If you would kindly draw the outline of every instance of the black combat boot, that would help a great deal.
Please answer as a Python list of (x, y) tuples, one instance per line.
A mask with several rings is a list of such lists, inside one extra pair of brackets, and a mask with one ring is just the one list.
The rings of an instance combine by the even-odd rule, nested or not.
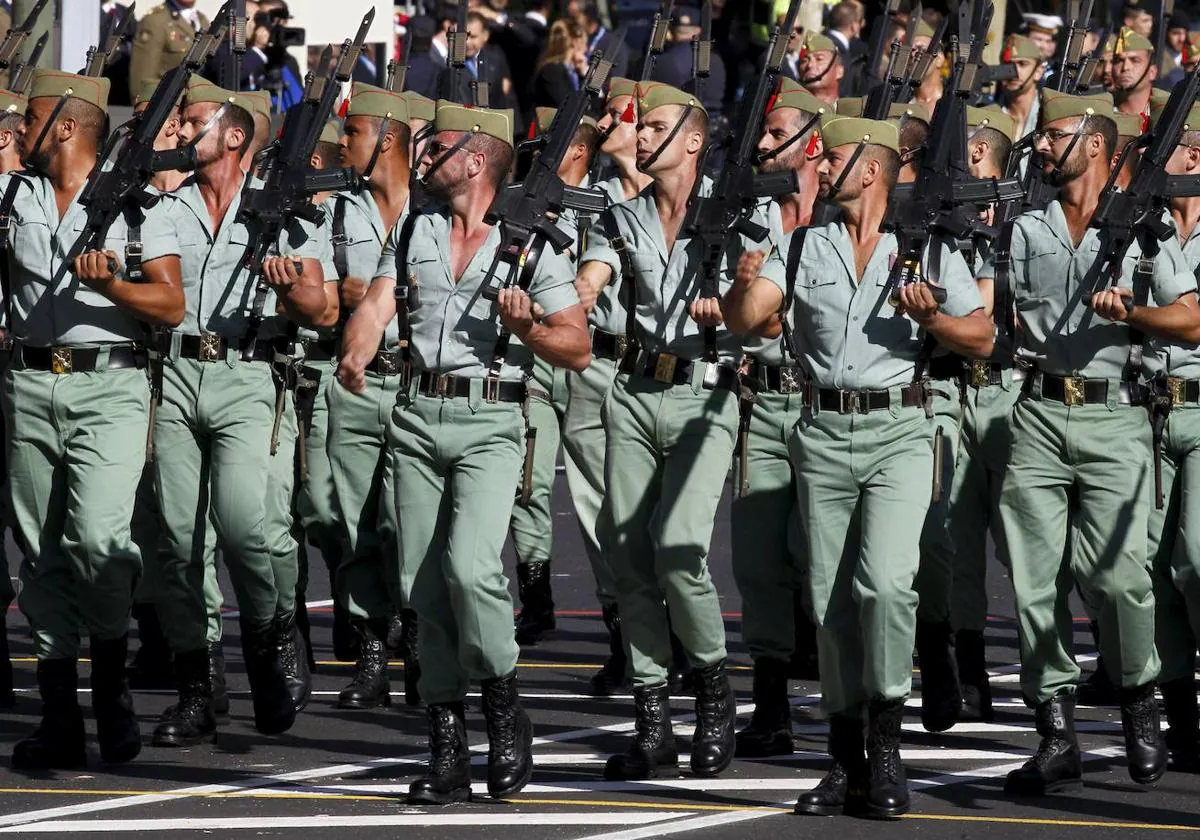
[(303, 711), (310, 698), (312, 685), (306, 646), (296, 619), (296, 613), (286, 615), (278, 615), (275, 620), (275, 641), (278, 648), (279, 660), (284, 673), (288, 691), (297, 712)]
[(126, 681), (126, 659), (128, 652), (128, 635), (123, 635), (117, 640), (100, 640), (93, 637), (90, 642), (92, 703), (97, 727), (97, 737), (102, 759), (108, 763), (125, 763), (137, 757), (142, 747), (141, 735)]
[(388, 662), (384, 639), (386, 635), (386, 623), (382, 621), (358, 620), (353, 623), (359, 636), (359, 656), (352, 681), (339, 694), (336, 707), (344, 709), (368, 709), (380, 706), (390, 707), (390, 683), (387, 670)]
[(431, 757), (427, 774), (410, 783), (407, 801), (410, 805), (434, 804), (441, 805), (471, 800), (470, 758), (462, 703), (448, 704), (435, 704), (428, 707), (430, 730), (429, 738)]
[(77, 698), (78, 684), (76, 659), (40, 659), (37, 664), (37, 678), (43, 705), (42, 720), (31, 736), (16, 743), (12, 755), (12, 769), (40, 771), (55, 769), (78, 769), (86, 766), (85, 731), (83, 717)]
[(0, 708), (11, 708), (15, 706), (16, 702), (13, 680), (13, 673), (8, 642), (5, 611), (0, 610)]
[(695, 677), (695, 672), (681, 642), (672, 629), (670, 633), (670, 639), (672, 655), (667, 678), (671, 696), (688, 695), (694, 696), (696, 692)]
[(1168, 761), (1168, 754), (1160, 729), (1160, 715), (1153, 682), (1132, 688), (1121, 688), (1120, 693), (1121, 714), (1129, 773), (1133, 781), (1140, 784), (1150, 784), (1159, 780), (1165, 772)]
[(129, 686), (136, 690), (159, 690), (173, 688), (172, 655), (154, 605), (149, 603), (135, 603), (132, 608), (132, 616), (137, 624), (138, 648), (128, 666), (126, 674)]
[(792, 754), (794, 750), (791, 721), (791, 709), (788, 697), (788, 681), (790, 663), (768, 657), (761, 657), (754, 661), (753, 692), (754, 710), (749, 724), (736, 734), (736, 756), (740, 758), (756, 758)]
[(962, 699), (961, 719), (972, 719), (987, 722), (994, 721), (994, 715), (989, 677), (986, 668), (986, 650), (983, 632), (976, 630), (959, 630), (956, 634), (955, 652), (958, 668)]
[(652, 687), (633, 687), (635, 709), (635, 730), (633, 742), (625, 753), (612, 756), (607, 761), (604, 773), (605, 779), (611, 781), (630, 781), (657, 778), (664, 772), (678, 776), (678, 753), (671, 724), (669, 705), (670, 698), (668, 686), (663, 685)]
[(948, 621), (934, 622), (918, 621), (916, 629), (916, 647), (921, 676), (921, 714), (923, 727), (930, 732), (940, 732), (950, 729), (958, 721), (962, 706), (962, 698), (957, 666), (952, 646), (952, 632)]
[(713, 777), (724, 771), (732, 762), (736, 746), (735, 728), (736, 720), (736, 708), (723, 661), (714, 665), (696, 670), (696, 695), (695, 708), (697, 721), (691, 748), (690, 765), (696, 776)]
[(214, 692), (211, 677), (211, 647), (178, 654), (175, 658), (179, 701), (165, 711), (153, 733), (152, 745), (164, 747), (190, 747), (206, 741), (215, 742), (217, 729), (213, 703)]
[(550, 576), (551, 571), (549, 562), (533, 562), (517, 565), (518, 583), (518, 593), (522, 608), (515, 621), (516, 640), (519, 645), (531, 646), (551, 637), (556, 628)]
[(861, 716), (834, 715), (829, 718), (829, 751), (833, 765), (815, 788), (800, 794), (794, 809), (795, 814), (830, 816), (840, 814), (861, 814), (865, 810), (868, 775), (863, 722)]
[(332, 643), (335, 659), (341, 662), (353, 662), (358, 660), (358, 638), (352, 627), (352, 618), (347, 608), (336, 599), (333, 606)]
[[(1077, 703), (1089, 706), (1117, 706), (1119, 702), (1118, 690), (1116, 684), (1111, 680), (1102, 655), (1098, 655), (1095, 664), (1095, 669), (1087, 678), (1078, 684), (1075, 696)], [(1093, 621), (1088, 624), (1097, 650), (1100, 651), (1100, 634), (1098, 622)]]
[(219, 718), (228, 717), (230, 710), (222, 641), (209, 642), (207, 650), (209, 679), (212, 699), (211, 703), (213, 714)]
[(592, 696), (605, 697), (626, 690), (629, 686), (627, 671), (628, 662), (624, 646), (619, 611), (616, 605), (602, 607), (603, 620), (609, 636), (609, 658), (597, 673), (592, 676), (589, 682), (589, 689)]
[(1082, 787), (1082, 762), (1075, 729), (1075, 696), (1067, 692), (1060, 693), (1035, 707), (1036, 730), (1042, 738), (1037, 751), (1023, 766), (1009, 773), (1006, 779), (1004, 789), (1009, 794), (1039, 796), (1058, 791)]
[(240, 625), (244, 661), (252, 696), (256, 729), (263, 734), (274, 735), (284, 733), (293, 725), (297, 712), (281, 659), (281, 647), (275, 621), (262, 626), (254, 627), (241, 620)]
[(316, 671), (316, 663), (314, 651), (311, 639), (311, 627), (304, 592), (297, 591), (295, 599), (295, 608), (293, 620), (299, 636), (299, 653), (304, 659), (310, 674)]
[(389, 615), (387, 636), (385, 641), (389, 658), (404, 660), (408, 658), (410, 650), (405, 634), (405, 617), (404, 613), (409, 611), (393, 609)]
[(794, 648), (789, 664), (788, 678), (807, 681), (820, 681), (819, 668), (815, 626), (807, 610), (802, 590), (794, 590), (793, 595), (794, 637)]
[(867, 748), (868, 777), (864, 815), (872, 818), (883, 819), (893, 819), (908, 812), (910, 801), (906, 777), (900, 755), (901, 727), (904, 710), (904, 700), (894, 701), (873, 701), (869, 708)]
[(406, 652), (404, 659), (404, 680), (405, 704), (413, 707), (421, 705), (419, 686), (421, 672), (419, 654), (419, 624), (416, 612), (410, 609), (406, 609), (401, 611), (402, 617), (404, 645)]
[(532, 743), (532, 725), (528, 715), (519, 702), (515, 671), (504, 677), (486, 680), (481, 683), (483, 712), (485, 716), (489, 743), (488, 764), (488, 788), (490, 796), (501, 797), (517, 793), (527, 785), (533, 772)]
[(1161, 683), (1160, 688), (1169, 729), (1164, 734), (1164, 740), (1170, 755), (1170, 766), (1173, 771), (1192, 773), (1200, 772), (1200, 710), (1197, 703), (1196, 682), (1194, 678), (1187, 678)]

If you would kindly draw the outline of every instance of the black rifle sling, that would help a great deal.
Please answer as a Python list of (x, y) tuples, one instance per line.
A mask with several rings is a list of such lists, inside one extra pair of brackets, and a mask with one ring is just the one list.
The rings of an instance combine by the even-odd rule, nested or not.
[[(1159, 251), (1158, 242), (1149, 236), (1138, 237), (1143, 248), (1137, 259), (1131, 280), (1132, 286), (1134, 307), (1145, 307), (1149, 300), (1155, 260)], [(1129, 330), (1130, 349), (1123, 375), (1124, 381), (1131, 383), (1139, 381), (1143, 368), (1143, 357), (1145, 336), (1142, 331), (1130, 325)]]
[(801, 256), (809, 227), (798, 227), (793, 233), (790, 242), (785, 275), (785, 291), (779, 313), (782, 327), (783, 339), (781, 346), (785, 356), (790, 354), (795, 361), (800, 361), (799, 348), (789, 319), (794, 303), (796, 283)]
[(15, 174), (10, 177), (9, 184), (0, 202), (0, 292), (3, 296), (4, 306), (4, 327), (11, 331), (13, 327), (13, 306), (11, 281), (12, 277), (11, 252), (11, 235), (12, 213), (19, 189), (23, 181), (21, 176)]
[(617, 235), (610, 240), (610, 245), (617, 254), (621, 267), (621, 286), (618, 292), (618, 297), (621, 301), (626, 311), (626, 318), (625, 335), (628, 347), (634, 348), (636, 340), (636, 321), (637, 297), (636, 292), (637, 276), (633, 261), (628, 249), (628, 244), (624, 237)]
[(408, 265), (409, 245), (417, 218), (421, 215), (419, 211), (413, 211), (407, 216), (398, 235), (397, 274), (395, 285), (396, 312), (398, 332), (398, 344), (402, 358), (406, 364), (411, 362), (411, 326), (409, 317), (411, 309), (419, 305), (415, 277), (410, 277)]
[(1013, 230), (1016, 224), (1011, 221), (1003, 226), (997, 239), (993, 254), (994, 264), (993, 295), (993, 318), (1000, 335), (1010, 340), (1015, 336), (1015, 315), (1012, 298), (1011, 273), (1012, 260), (1011, 253)]
[(348, 238), (346, 234), (346, 207), (350, 200), (345, 195), (335, 194), (333, 198), (334, 202), (334, 208), (331, 239), (333, 250), (333, 259), (339, 280), (345, 280), (349, 275), (348, 260)]

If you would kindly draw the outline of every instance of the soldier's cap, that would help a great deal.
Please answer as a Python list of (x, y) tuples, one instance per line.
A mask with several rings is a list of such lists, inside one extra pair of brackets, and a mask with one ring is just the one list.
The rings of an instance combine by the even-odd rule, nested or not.
[(781, 108), (794, 108), (806, 113), (815, 114), (834, 113), (834, 107), (814, 96), (797, 82), (787, 77), (781, 77), (777, 92), (769, 102), (768, 113)]
[(341, 126), (337, 120), (331, 119), (326, 121), (322, 128), (319, 140), (320, 143), (327, 143), (335, 145), (339, 144), (342, 131)]
[(1117, 133), (1119, 138), (1132, 138), (1139, 137), (1148, 126), (1146, 121), (1141, 114), (1126, 114), (1114, 111), (1111, 116), (1117, 127)]
[(810, 31), (805, 34), (801, 47), (801, 53), (830, 52), (837, 53), (838, 49), (836, 44), (830, 37), (818, 32)]
[(346, 117), (362, 116), (382, 119), (386, 118), (407, 124), (409, 120), (409, 102), (404, 96), (379, 87), (361, 82), (354, 82), (351, 89), (349, 106), (346, 112)]
[(856, 117), (861, 117), (864, 111), (865, 105), (865, 97), (844, 97), (838, 99), (834, 109), (837, 116)]
[(1017, 128), (1015, 119), (997, 106), (978, 108), (968, 106), (966, 110), (967, 124), (969, 129), (988, 128), (995, 130), (1007, 137), (1010, 142), (1015, 142)]
[(673, 27), (699, 26), (701, 14), (699, 8), (692, 6), (681, 6), (676, 9), (672, 23)]
[(220, 105), (228, 104), (241, 109), (253, 116), (261, 105), (257, 104), (252, 93), (237, 93), (220, 87), (206, 80), (196, 76), (192, 76), (185, 94), (185, 106), (208, 103)]
[(913, 37), (924, 37), (932, 39), (936, 33), (936, 29), (923, 18), (918, 23)]
[(1011, 63), (1018, 59), (1031, 59), (1042, 62), (1042, 55), (1036, 44), (1026, 36), (1012, 33), (1005, 41), (1000, 60), (1005, 63)]
[[(158, 86), (158, 81), (148, 80), (142, 83), (133, 102), (133, 106), (135, 107), (144, 103), (148, 103), (152, 98)], [(179, 98), (182, 99), (182, 92)]]
[(466, 106), (444, 100), (438, 100), (436, 106), (435, 127), (437, 132), (448, 131), (473, 132), (479, 134), (485, 134), (513, 146), (514, 118), (512, 109), (487, 109)]
[[(1193, 104), (1187, 115), (1185, 123), (1184, 131), (1200, 131), (1200, 101)], [(1149, 119), (1150, 125), (1152, 126), (1157, 124), (1163, 112), (1163, 106), (1159, 105), (1156, 107), (1152, 107)]]
[(925, 122), (928, 125), (931, 121), (931, 114), (927, 106), (914, 102), (908, 103), (893, 103), (889, 108), (889, 119), (893, 119), (898, 120), (904, 117), (908, 117)]
[(1102, 116), (1111, 118), (1113, 110), (1113, 102), (1111, 94), (1106, 93), (1089, 96), (1075, 96), (1047, 88), (1042, 90), (1041, 101), (1041, 121), (1043, 125), (1054, 121), (1074, 117), (1089, 116)]
[(0, 90), (0, 116), (11, 114), (24, 115), (27, 107), (27, 99), (9, 90)]
[(885, 147), (899, 153), (899, 131), (897, 126), (892, 123), (856, 117), (847, 117), (835, 115), (830, 118), (822, 120), (820, 132), (824, 148), (828, 150), (839, 146), (855, 144), (862, 142)]
[(107, 113), (110, 84), (109, 79), (102, 77), (90, 77), (49, 69), (37, 69), (34, 73), (29, 99), (47, 97), (60, 98), (65, 95), (92, 104)]
[(639, 114), (643, 117), (656, 108), (668, 105), (690, 106), (699, 110), (707, 116), (707, 111), (701, 101), (693, 94), (659, 82), (638, 82), (636, 86), (636, 97)]
[[(549, 129), (551, 124), (557, 113), (557, 109), (549, 107), (538, 107), (535, 109), (536, 119), (536, 130), (538, 134), (545, 134)], [(598, 124), (596, 119), (585, 114), (580, 121), (580, 125), (586, 125), (596, 128)]]
[(609, 81), (609, 87), (607, 97), (607, 101), (611, 102), (614, 98), (622, 96), (632, 96), (636, 97), (636, 88), (637, 82), (628, 78), (620, 77), (612, 77)]
[(436, 114), (436, 102), (414, 91), (405, 91), (400, 94), (406, 101), (408, 106), (408, 114), (410, 121), (414, 119), (422, 120), (428, 123), (434, 121)]
[(260, 90), (248, 92), (240, 95), (244, 98), (244, 102), (240, 103), (244, 109), (248, 111), (253, 117), (264, 117), (270, 124), (272, 119), (270, 93), (267, 91)]
[(1149, 39), (1128, 27), (1123, 27), (1118, 33), (1113, 48), (1113, 54), (1117, 55), (1129, 52), (1142, 51), (1153, 52), (1154, 47)]
[(1051, 35), (1057, 35), (1060, 30), (1064, 25), (1061, 17), (1057, 15), (1053, 15), (1036, 13), (1025, 13), (1021, 16), (1024, 18), (1024, 24), (1027, 31), (1035, 31)]

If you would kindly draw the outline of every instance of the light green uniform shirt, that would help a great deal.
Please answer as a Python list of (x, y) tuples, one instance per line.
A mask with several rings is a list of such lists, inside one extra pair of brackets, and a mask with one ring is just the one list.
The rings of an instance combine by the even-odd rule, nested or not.
[[(769, 230), (769, 241), (757, 244), (758, 250), (765, 250), (769, 247), (775, 248), (786, 270), (787, 260), (787, 248), (791, 238), (783, 233), (783, 224), (782, 215), (778, 202), (769, 198), (759, 203), (760, 210), (766, 217)], [(760, 363), (772, 366), (796, 363), (789, 352), (784, 354), (783, 337), (769, 338), (758, 336), (747, 336), (743, 338), (745, 351), (756, 358)]]
[[(1016, 218), (1012, 239), (1012, 288), (1021, 331), (1016, 355), (1053, 375), (1121, 379), (1129, 359), (1130, 341), (1128, 324), (1104, 320), (1082, 302), (1079, 285), (1095, 261), (1100, 248), (1099, 233), (1088, 228), (1078, 249), (1074, 245), (1059, 201), (1052, 201), (1045, 211), (1032, 211)], [(1150, 287), (1152, 303), (1167, 305), (1186, 292), (1195, 290), (1195, 279), (1186, 268), (1177, 242), (1167, 241), (1154, 261)], [(1122, 285), (1128, 287), (1141, 250), (1134, 244), (1122, 263)], [(994, 277), (994, 266), (983, 267), (979, 277)]]
[[(1158, 373), (1189, 379), (1200, 379), (1200, 349), (1195, 345), (1184, 345), (1169, 343), (1147, 336), (1143, 359), (1143, 366), (1148, 377)], [(1192, 290), (1195, 290), (1195, 272), (1200, 266), (1200, 225), (1191, 231), (1185, 242), (1180, 242), (1178, 236), (1172, 241), (1180, 245), (1185, 268), (1193, 272), (1193, 281)], [(1172, 221), (1168, 211), (1164, 215), (1164, 221)]]
[[(415, 370), (467, 377), (485, 377), (488, 373), (501, 327), (496, 304), (481, 295), (500, 242), (499, 226), (494, 227), (457, 282), (452, 278), (450, 252), (451, 216), (445, 207), (424, 210), (413, 225), (407, 252), (407, 266), (399, 266), (399, 236), (404, 224), (398, 224), (388, 238), (375, 273), (377, 277), (406, 278), (417, 302), (410, 302), (411, 354)], [(566, 254), (557, 254), (547, 245), (541, 256), (528, 293), (548, 316), (578, 304), (572, 265)], [(512, 336), (501, 372), (502, 380), (521, 380), (532, 363), (532, 352)], [(490, 284), (494, 287), (505, 278), (508, 266), (500, 263)]]
[[(627, 312), (622, 304), (621, 283), (614, 275), (614, 280), (608, 284), (599, 296), (595, 305), (589, 316), (589, 322), (595, 327), (610, 333), (624, 335), (627, 323)], [(623, 188), (619, 177), (614, 177), (598, 185), (605, 192), (613, 205), (623, 203), (625, 199)], [(589, 247), (602, 233), (593, 226), (589, 232), (588, 241)]]
[[(49, 179), (32, 173), (0, 176), (0, 196), (7, 190), (12, 177), (21, 180), (13, 208), (10, 252), (13, 336), (30, 346), (75, 345), (138, 341), (146, 339), (146, 327), (127, 311), (76, 278), (72, 270), (74, 245), (87, 224), (86, 209), (74, 198), (60, 221), (54, 191)], [(168, 212), (158, 204), (148, 210), (141, 226), (142, 263), (168, 255), (180, 255), (180, 243)], [(104, 247), (115, 251), (123, 265), (126, 261), (127, 225), (121, 217), (109, 229)]]
[[(808, 231), (797, 269), (792, 318), (802, 365), (819, 387), (853, 390), (898, 388), (912, 383), (925, 334), (912, 318), (898, 313), (888, 302), (892, 289), (888, 278), (898, 243), (893, 233), (883, 234), (867, 264), (861, 281), (857, 281), (853, 246), (842, 221)], [(964, 316), (984, 306), (971, 273), (961, 255), (943, 246), (940, 280), (948, 295), (942, 310), (952, 316)]]

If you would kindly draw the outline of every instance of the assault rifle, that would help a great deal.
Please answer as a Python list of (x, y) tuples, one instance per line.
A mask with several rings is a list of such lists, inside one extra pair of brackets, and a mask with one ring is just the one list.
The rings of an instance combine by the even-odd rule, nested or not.
[(651, 33), (640, 75), (640, 81), (649, 81), (653, 73), (658, 58), (665, 50), (665, 44), (673, 12), (674, 0), (662, 0), (659, 10), (655, 13), (651, 28)]
[(471, 80), (470, 74), (466, 67), (467, 20), (467, 0), (458, 0), (456, 11), (456, 18), (453, 28), (446, 33), (447, 45), (446, 69), (440, 85), (440, 97), (445, 100), (467, 104), (475, 104), (470, 84)]
[(883, 83), (871, 90), (864, 101), (863, 116), (869, 119), (887, 120), (891, 105), (895, 102), (907, 102), (911, 97), (910, 90), (915, 88), (914, 80), (919, 80), (923, 74), (921, 54), (916, 52), (912, 45), (918, 24), (921, 18), (922, 8), (919, 2), (913, 7), (904, 40), (895, 40), (892, 44), (888, 66)]
[(1068, 0), (1065, 36), (1061, 42), (1054, 60), (1056, 70), (1055, 87), (1061, 92), (1073, 93), (1079, 86), (1079, 79), (1088, 60), (1083, 56), (1083, 49), (1092, 13), (1094, 0)]
[(134, 20), (134, 11), (135, 3), (131, 3), (126, 9), (119, 22), (115, 22), (113, 18), (108, 19), (106, 32), (102, 34), (100, 45), (89, 49), (87, 54), (86, 65), (82, 75), (93, 77), (102, 76), (106, 67), (112, 60), (120, 48), (122, 42), (130, 33), (130, 27)]
[(29, 56), (26, 60), (13, 65), (9, 85), (9, 90), (22, 96), (27, 97), (32, 85), (33, 75), (40, 57), (48, 43), (50, 33), (46, 32), (39, 38)]
[(240, 90), (244, 57), (247, 50), (247, 31), (246, 0), (232, 0), (221, 10), (226, 13), (227, 54), (223, 55), (220, 68), (221, 85), (226, 89), (236, 92)]
[(49, 1), (50, 0), (39, 0), (20, 26), (10, 28), (5, 37), (0, 43), (0, 69), (6, 69), (12, 66), (21, 50), (26, 40), (30, 37)]
[(899, 0), (887, 0), (885, 10), (874, 19), (869, 40), (869, 50), (864, 59), (866, 65), (858, 80), (856, 95), (864, 96), (880, 83), (878, 73), (885, 49), (887, 49), (887, 40), (892, 18), (899, 8)]

